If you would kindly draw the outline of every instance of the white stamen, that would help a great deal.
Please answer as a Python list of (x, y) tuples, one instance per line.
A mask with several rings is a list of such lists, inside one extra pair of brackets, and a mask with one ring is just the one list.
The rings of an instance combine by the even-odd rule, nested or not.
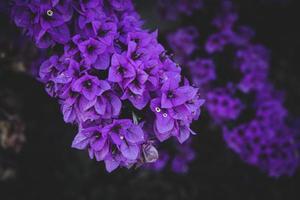
[(53, 16), (53, 11), (51, 10), (47, 10), (47, 14), (49, 17)]
[(120, 139), (123, 140), (124, 138), (124, 136), (120, 136)]
[(167, 118), (166, 117), (169, 115), (167, 113), (163, 113), (163, 117)]
[(159, 112), (157, 113), (161, 112), (161, 109), (159, 107), (157, 107), (155, 108), (156, 112)]

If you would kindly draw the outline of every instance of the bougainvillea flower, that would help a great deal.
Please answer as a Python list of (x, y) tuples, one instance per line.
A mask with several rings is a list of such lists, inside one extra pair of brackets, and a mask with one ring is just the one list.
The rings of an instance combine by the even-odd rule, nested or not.
[(170, 81), (165, 82), (161, 89), (162, 91), (161, 104), (162, 108), (170, 108), (181, 105), (195, 97), (197, 93), (197, 89), (190, 86), (183, 86), (179, 87), (179, 83), (178, 82), (169, 80)]
[(110, 86), (108, 82), (103, 80), (98, 80), (96, 77), (88, 75), (85, 75), (81, 77), (72, 84), (72, 90), (76, 92), (82, 93), (88, 100), (92, 100), (95, 99), (96, 96), (99, 96), (104, 92), (110, 89)]

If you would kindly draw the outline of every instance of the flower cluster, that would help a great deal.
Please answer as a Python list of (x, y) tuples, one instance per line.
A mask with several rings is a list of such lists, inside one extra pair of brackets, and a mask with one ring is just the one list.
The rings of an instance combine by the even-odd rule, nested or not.
[(297, 145), (295, 129), (288, 126), (285, 121), (287, 115), (287, 111), (283, 106), (283, 95), (277, 91), (270, 85), (262, 91), (257, 93), (253, 104), (255, 111), (254, 117), (246, 123), (242, 123), (230, 130), (224, 126), (224, 138), (230, 148), (231, 148), (236, 152), (248, 163), (257, 166), (268, 173), (271, 176), (276, 177), (282, 175), (292, 175), (298, 166), (299, 159), (298, 154), (299, 149)]
[(206, 93), (207, 104), (206, 107), (211, 116), (215, 121), (216, 122), (222, 122), (228, 120), (234, 120), (238, 119), (239, 116), (242, 111), (244, 106), (240, 99), (234, 96), (235, 92), (231, 87), (230, 89), (231, 85), (227, 87), (223, 88), (215, 88), (212, 90)]
[(41, 48), (46, 48), (52, 46), (56, 43), (64, 44), (68, 42), (70, 38), (70, 31), (68, 25), (72, 17), (73, 13), (73, 9), (70, 0), (62, 1), (52, 0), (48, 1), (44, 1), (36, 0), (28, 2), (29, 1), (21, 1), (17, 0), (19, 1), (15, 1), (15, 5), (12, 11), (12, 16), (16, 25), (19, 27), (22, 27), (28, 36), (33, 38), (37, 46)]
[[(176, 56), (181, 64), (186, 67), (190, 74), (193, 84), (201, 88), (201, 92), (205, 97), (207, 102), (205, 107), (213, 121), (222, 128), (225, 141), (231, 149), (238, 153), (245, 162), (258, 167), (273, 177), (284, 175), (292, 175), (295, 171), (299, 164), (299, 141), (297, 141), (295, 130), (287, 125), (286, 121), (288, 113), (284, 106), (284, 95), (275, 89), (269, 79), (270, 52), (262, 45), (253, 43), (254, 31), (250, 28), (246, 26), (237, 25), (238, 15), (235, 10), (231, 1), (220, 1), (221, 9), (216, 17), (212, 19), (212, 25), (216, 31), (210, 34), (203, 44), (205, 52), (194, 51), (196, 48), (200, 49), (195, 42), (199, 41), (198, 34), (196, 27), (187, 26), (179, 28), (175, 33), (171, 33), (168, 37), (169, 46), (174, 51)], [(233, 55), (233, 61), (220, 65), (220, 59), (224, 59), (228, 62), (228, 55)], [(190, 51), (186, 47), (188, 43), (192, 43)], [(197, 34), (187, 34), (191, 30)], [(227, 74), (228, 77), (222, 77), (221, 74)]]
[(107, 171), (111, 172), (119, 166), (129, 168), (134, 165), (140, 166), (144, 163), (151, 163), (157, 160), (158, 154), (153, 141), (163, 142), (173, 136), (181, 143), (185, 142), (193, 131), (189, 128), (192, 121), (198, 118), (200, 113), (200, 106), (205, 102), (200, 98), (198, 89), (190, 85), (188, 81), (181, 76), (181, 69), (166, 53), (165, 49), (157, 40), (157, 31), (152, 32), (142, 29), (143, 23), (135, 11), (131, 0), (87, 0), (72, 1), (48, 0), (44, 1), (34, 0), (26, 1), (16, 0), (12, 12), (12, 16), (17, 26), (24, 28), (25, 32), (34, 39), (37, 46), (41, 48), (54, 47), (50, 58), (44, 61), (40, 67), (38, 79), (45, 84), (49, 95), (58, 99), (61, 105), (61, 109), (66, 122), (78, 124), (79, 131), (71, 145), (75, 148), (88, 150), (90, 158), (105, 162)]
[(272, 129), (256, 119), (255, 119), (248, 123), (240, 125), (229, 131), (230, 130), (224, 129), (224, 136), (225, 140), (230, 148), (240, 155), (240, 157), (248, 163), (257, 166), (262, 170), (266, 172), (273, 177), (277, 177), (283, 175), (292, 175), (296, 170), (298, 166), (298, 148), (295, 142), (295, 134), (294, 130), (286, 126), (281, 127), (277, 129)]
[(267, 80), (268, 71), (269, 65), (269, 53), (267, 49), (261, 45), (254, 45), (250, 44), (246, 46), (237, 50), (236, 55), (236, 65), (237, 67), (243, 75), (238, 86), (241, 91), (245, 93), (254, 92), (258, 92), (264, 90)]

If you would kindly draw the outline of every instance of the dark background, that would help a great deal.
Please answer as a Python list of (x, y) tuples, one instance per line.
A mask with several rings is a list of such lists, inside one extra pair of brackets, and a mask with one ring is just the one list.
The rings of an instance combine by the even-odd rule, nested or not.
[[(7, 200), (51, 200), (85, 200), (108, 199), (152, 200), (159, 199), (168, 200), (187, 199), (191, 200), (196, 199), (208, 200), (212, 199), (251, 200), (264, 199), (277, 200), (281, 199), (292, 200), (300, 199), (300, 172), (296, 173), (293, 177), (271, 178), (257, 169), (244, 163), (231, 151), (226, 147), (218, 130), (208, 131), (207, 124), (208, 119), (204, 114), (201, 123), (197, 125), (199, 136), (193, 138), (194, 146), (197, 150), (197, 158), (190, 166), (189, 174), (181, 175), (175, 174), (168, 169), (158, 173), (142, 170), (131, 170), (121, 169), (109, 174), (105, 170), (102, 163), (97, 163), (88, 159), (86, 152), (80, 152), (69, 147), (77, 128), (64, 124), (57, 102), (46, 95), (42, 85), (29, 76), (9, 70), (6, 62), (0, 62), (0, 90), (10, 90), (14, 92), (21, 103), (20, 113), (26, 124), (26, 131), (27, 141), (22, 151), (17, 155), (0, 150), (1, 157), (13, 157), (12, 165), (17, 171), (16, 178), (5, 181), (0, 181), (0, 200)], [(255, 29), (257, 34), (256, 40), (272, 50), (272, 59), (271, 78), (278, 88), (286, 90), (287, 100), (286, 104), (292, 115), (300, 116), (300, 107), (298, 103), (300, 99), (299, 60), (300, 37), (299, 24), (300, 15), (299, 8), (296, 4), (298, 0), (283, 1), (275, 0), (245, 0), (236, 2), (239, 7), (240, 19), (241, 23), (249, 25)], [(0, 20), (0, 36), (10, 38), (14, 37), (13, 33), (17, 35), (18, 33), (2, 14)], [(151, 12), (149, 0), (140, 0), (137, 8), (144, 14), (146, 21), (150, 19), (149, 26), (153, 27), (155, 20), (148, 18)], [(159, 28), (163, 29), (163, 24), (158, 23)], [(0, 49), (6, 48), (0, 45)]]

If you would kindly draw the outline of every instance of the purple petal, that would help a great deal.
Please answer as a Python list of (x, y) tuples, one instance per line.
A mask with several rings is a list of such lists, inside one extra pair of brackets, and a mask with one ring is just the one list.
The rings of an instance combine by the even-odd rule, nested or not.
[(169, 99), (168, 99), (166, 94), (164, 93), (163, 92), (161, 99), (161, 107), (164, 108), (172, 108), (173, 106), (172, 101)]
[(63, 117), (65, 122), (67, 123), (71, 123), (75, 121), (76, 119), (76, 114), (74, 109), (73, 106), (63, 105), (62, 108)]
[(73, 83), (72, 84), (72, 90), (76, 92), (81, 92), (82, 88), (83, 88), (82, 83), (86, 78), (84, 77), (82, 77), (78, 79)]
[(104, 115), (106, 111), (108, 102), (107, 101), (105, 97), (100, 97), (99, 99), (98, 97), (97, 103), (96, 101), (95, 108), (96, 112), (100, 114), (100, 115)]
[(94, 68), (101, 70), (105, 70), (109, 67), (110, 63), (110, 54), (108, 53), (104, 53), (100, 55), (99, 55), (96, 61), (93, 65)]
[(123, 140), (121, 140), (120, 136), (117, 134), (113, 132), (111, 132), (110, 135), (112, 140), (114, 144), (119, 145), (117, 146), (121, 145), (122, 142), (123, 144)]
[(186, 126), (182, 126), (181, 128), (180, 126), (179, 135), (177, 137), (178, 141), (182, 144), (183, 143), (188, 139), (190, 135), (190, 131), (189, 130)]
[(122, 81), (122, 76), (121, 76), (119, 72), (118, 74), (117, 67), (117, 66), (111, 66), (109, 70), (108, 79), (109, 81), (114, 82), (118, 82)]
[(109, 173), (115, 170), (120, 164), (121, 163), (110, 156), (106, 158), (105, 157), (105, 161), (104, 159), (106, 169)]
[(131, 143), (139, 143), (144, 141), (144, 133), (140, 126), (136, 125), (132, 125), (127, 131), (125, 135), (126, 140)]
[(88, 145), (90, 140), (89, 139), (89, 138), (84, 135), (80, 133), (78, 133), (75, 137), (72, 143), (72, 147), (78, 149), (82, 150), (86, 148), (87, 148)]
[(88, 90), (86, 89), (82, 90), (82, 94), (89, 100), (91, 101), (92, 100), (97, 96), (97, 92), (98, 94), (100, 90), (96, 87), (98, 86), (92, 85), (92, 88)]
[(58, 43), (62, 44), (66, 44), (70, 39), (70, 33), (67, 25), (62, 25), (62, 26), (49, 29), (49, 31), (48, 31), (52, 38), (52, 39)]
[(121, 106), (122, 108), (122, 103), (120, 99), (115, 95), (112, 94), (110, 97), (111, 104), (112, 108), (112, 115), (115, 116), (119, 115), (120, 114)]
[(111, 88), (110, 84), (106, 81), (102, 80), (101, 79), (98, 83), (100, 89), (97, 93), (98, 96), (99, 94), (99, 96), (103, 94), (103, 92), (107, 91), (107, 90), (111, 89)]
[(177, 96), (171, 100), (174, 106), (177, 106), (182, 104), (194, 98), (198, 91), (198, 90), (199, 89), (188, 86), (184, 86), (177, 89), (174, 95)]
[(105, 147), (103, 146), (107, 146), (106, 142), (108, 140), (106, 139), (108, 138), (102, 137), (98, 139), (97, 139), (93, 142), (91, 144), (91, 148), (96, 151), (100, 151)]
[(191, 114), (191, 113), (185, 105), (182, 105), (175, 107), (171, 109), (169, 109), (169, 113), (171, 117), (177, 120), (184, 120), (182, 121), (188, 120), (188, 118)]
[(164, 114), (160, 113), (156, 115), (157, 117), (155, 121), (155, 124), (158, 132), (163, 133), (167, 132), (173, 129), (174, 127), (174, 120), (170, 117), (169, 116), (165, 117), (161, 116)]
[(154, 131), (157, 138), (160, 142), (162, 142), (168, 139), (171, 135), (171, 131), (166, 132), (162, 133), (158, 132), (156, 127), (154, 127)]
[(123, 156), (128, 159), (130, 160), (134, 160), (137, 159), (139, 152), (139, 147), (136, 145), (131, 144), (127, 144), (124, 142), (123, 142), (120, 147), (120, 150)]
[(105, 145), (104, 145), (102, 149), (99, 151), (95, 151), (95, 154), (94, 152), (97, 161), (101, 161), (105, 159), (104, 158), (108, 155), (109, 151), (109, 145), (107, 144)]
[(96, 103), (96, 100), (98, 99), (94, 98), (93, 100), (89, 100), (84, 97), (81, 97), (79, 101), (79, 107), (81, 111), (86, 111), (93, 107)]

